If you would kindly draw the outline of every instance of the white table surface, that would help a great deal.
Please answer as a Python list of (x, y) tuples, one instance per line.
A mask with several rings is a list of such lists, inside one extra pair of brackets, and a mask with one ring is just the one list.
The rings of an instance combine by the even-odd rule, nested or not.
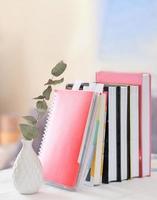
[(154, 170), (151, 177), (133, 179), (128, 181), (124, 181), (120, 183), (112, 183), (99, 186), (95, 187), (91, 187), (85, 186), (78, 191), (72, 191), (74, 192), (64, 190), (57, 188), (51, 186), (45, 185), (40, 189), (39, 193), (32, 195), (22, 195), (17, 192), (14, 187), (12, 181), (11, 174), (12, 176), (12, 169), (0, 171), (0, 200), (74, 200), (72, 199), (81, 200), (117, 200), (121, 199), (128, 200), (156, 200), (157, 198), (157, 160), (153, 160), (152, 162), (152, 166)]

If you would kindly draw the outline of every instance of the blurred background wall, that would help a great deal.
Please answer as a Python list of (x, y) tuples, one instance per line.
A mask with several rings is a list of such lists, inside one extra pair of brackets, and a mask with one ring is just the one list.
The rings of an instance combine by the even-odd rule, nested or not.
[(99, 37), (98, 58), (99, 62), (106, 68), (110, 68), (112, 70), (135, 71), (139, 71), (148, 72), (152, 73), (153, 85), (153, 93), (155, 93), (157, 82), (157, 18), (157, 0), (127, 0), (123, 1), (115, 0), (105, 0), (107, 1), (100, 0), (98, 4), (102, 6), (99, 9), (99, 17), (100, 21), (99, 28), (99, 32), (98, 39)]
[(32, 98), (40, 93), (43, 89), (43, 85), (49, 77), (52, 66), (62, 59), (68, 63), (68, 68), (65, 74), (66, 82), (76, 79), (93, 79), (95, 70), (95, 25), (94, 27), (95, 19), (95, 2), (91, 2), (91, 0), (81, 0), (77, 1), (69, 0), (32, 0), (0, 0), (0, 112), (18, 112), (23, 113), (28, 111), (32, 104)]
[(156, 66), (157, 46), (157, 13), (156, 15), (157, 3), (155, 0), (122, 1), (114, 0), (81, 0), (77, 1), (69, 0), (4, 0), (0, 0), (0, 112), (16, 112), (23, 113), (28, 111), (32, 104), (32, 97), (38, 95), (42, 89), (45, 80), (49, 78), (50, 71), (53, 65), (62, 59), (68, 63), (68, 68), (65, 74), (66, 82), (70, 82), (75, 79), (90, 80), (94, 80), (94, 74), (96, 70), (137, 71), (147, 71), (152, 73), (153, 77), (153, 92), (157, 87), (157, 70)]

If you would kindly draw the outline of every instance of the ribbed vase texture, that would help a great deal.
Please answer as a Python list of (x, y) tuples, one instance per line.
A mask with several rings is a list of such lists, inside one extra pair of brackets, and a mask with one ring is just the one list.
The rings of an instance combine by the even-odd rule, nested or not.
[(24, 194), (32, 194), (38, 192), (38, 191), (41, 186), (43, 182), (42, 173), (42, 167), (40, 161), (37, 156), (32, 147), (32, 141), (23, 140), (23, 146), (15, 161), (13, 169), (13, 180), (15, 187), (19, 193)]

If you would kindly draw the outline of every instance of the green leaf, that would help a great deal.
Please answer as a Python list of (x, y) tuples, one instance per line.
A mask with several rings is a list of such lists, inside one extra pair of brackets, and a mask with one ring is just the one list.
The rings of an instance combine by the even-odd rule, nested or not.
[(43, 84), (46, 85), (52, 85), (53, 82), (52, 79), (49, 79), (47, 83)]
[(48, 107), (45, 100), (41, 101), (37, 101), (36, 106), (38, 111), (41, 112), (45, 112), (46, 111)]
[(20, 124), (19, 127), (20, 125), (20, 129), (22, 133), (22, 134), (26, 140), (31, 140), (37, 137), (38, 135), (38, 131), (36, 127), (34, 126), (33, 126), (26, 124)]
[(29, 124), (34, 125), (38, 122), (37, 121), (33, 116), (25, 116), (23, 117)]
[(52, 87), (50, 86), (49, 86), (45, 89), (47, 90), (44, 90), (43, 95), (47, 101), (48, 100), (50, 99), (50, 95), (52, 91)]
[(58, 80), (53, 80), (52, 83), (52, 85), (56, 85), (62, 83), (64, 80), (64, 78), (62, 78)]
[(62, 61), (57, 64), (55, 66), (52, 70), (51, 73), (53, 75), (56, 77), (60, 76), (65, 70), (67, 66), (67, 64), (66, 64)]
[(64, 78), (60, 78), (62, 79), (55, 80), (49, 79), (47, 83), (44, 84), (46, 85), (56, 85), (61, 83), (64, 82)]
[(42, 99), (46, 98), (42, 95), (39, 96), (32, 99), (39, 100), (37, 99)]

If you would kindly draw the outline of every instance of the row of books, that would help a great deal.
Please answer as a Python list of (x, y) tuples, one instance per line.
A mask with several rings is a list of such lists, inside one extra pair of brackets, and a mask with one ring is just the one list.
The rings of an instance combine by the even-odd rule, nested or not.
[(47, 182), (57, 186), (72, 189), (83, 184), (98, 185), (115, 181), (127, 180), (136, 177), (150, 176), (150, 161), (151, 105), (150, 74), (135, 74), (103, 72), (96, 72), (96, 83), (87, 83), (77, 82), (73, 84), (67, 84), (66, 90), (56, 90), (51, 105), (41, 146), (39, 155), (43, 168), (44, 177)]

